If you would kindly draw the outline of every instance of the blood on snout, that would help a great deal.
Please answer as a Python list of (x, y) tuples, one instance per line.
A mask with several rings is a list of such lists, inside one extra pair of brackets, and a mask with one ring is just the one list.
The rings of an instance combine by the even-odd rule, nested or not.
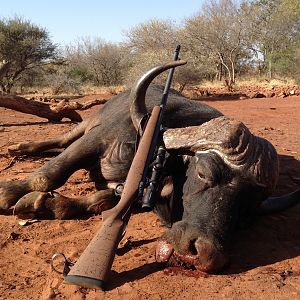
[(171, 244), (165, 240), (161, 240), (158, 244), (156, 250), (156, 261), (160, 263), (167, 263), (172, 266), (181, 267), (182, 269), (195, 270), (206, 273), (213, 273), (217, 272), (227, 265), (228, 261), (227, 256), (223, 252), (216, 249), (213, 244), (209, 243), (201, 242), (202, 243), (195, 242), (195, 253), (188, 253), (182, 254), (177, 252)]
[(156, 250), (156, 261), (160, 263), (167, 262), (170, 258), (172, 255), (174, 251), (174, 249), (172, 245), (163, 240), (161, 240), (160, 242), (159, 240)]

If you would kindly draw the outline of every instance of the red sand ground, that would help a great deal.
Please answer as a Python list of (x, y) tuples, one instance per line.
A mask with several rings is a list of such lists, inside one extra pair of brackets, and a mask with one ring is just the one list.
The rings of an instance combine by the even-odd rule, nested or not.
[[(167, 274), (155, 263), (154, 254), (156, 240), (165, 229), (161, 227), (157, 218), (153, 213), (137, 213), (131, 218), (125, 238), (131, 240), (130, 247), (120, 245), (120, 255), (116, 257), (110, 282), (107, 292), (86, 289), (64, 284), (61, 276), (51, 270), (49, 262), (52, 255), (56, 252), (63, 252), (71, 260), (77, 259), (95, 233), (101, 222), (100, 216), (94, 216), (84, 220), (45, 220), (25, 226), (20, 226), (17, 219), (10, 215), (0, 215), (0, 299), (205, 299), (300, 299), (300, 205), (276, 215), (261, 217), (247, 227), (239, 229), (232, 247), (230, 267), (222, 274), (205, 277), (192, 277), (187, 274)], [(280, 180), (276, 191), (277, 195), (292, 191), (300, 187), (300, 96), (283, 98), (273, 98), (238, 100), (231, 100), (203, 101), (221, 110), (224, 114), (242, 121), (256, 134), (269, 139), (275, 146), (280, 156)], [(22, 141), (44, 140), (65, 132), (75, 125), (70, 123), (51, 124), (40, 118), (5, 109), (0, 107), (0, 171), (8, 166), (12, 160), (7, 153), (7, 146)], [(45, 162), (48, 158), (27, 158), (14, 160), (11, 166), (0, 173), (0, 180), (23, 179)], [(66, 195), (75, 196), (91, 193), (93, 188), (84, 171), (77, 171), (59, 191)], [(85, 117), (98, 108), (95, 107), (81, 114)]]

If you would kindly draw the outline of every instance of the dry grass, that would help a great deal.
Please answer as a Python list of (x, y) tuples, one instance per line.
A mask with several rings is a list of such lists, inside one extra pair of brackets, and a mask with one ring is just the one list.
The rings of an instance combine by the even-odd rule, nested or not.
[[(277, 87), (288, 86), (293, 86), (297, 85), (294, 80), (286, 78), (282, 78), (274, 79), (270, 80), (266, 78), (261, 78), (250, 77), (237, 80), (233, 88), (237, 90), (244, 87), (261, 87), (265, 89), (272, 89)], [(126, 89), (126, 85), (114, 86), (96, 86), (88, 84), (80, 86), (80, 95), (103, 94), (107, 94), (114, 95), (118, 94), (122, 92)], [(53, 96), (53, 92), (51, 87), (38, 87), (34, 88), (31, 88), (22, 92), (22, 95), (33, 95), (37, 97), (49, 97)], [(204, 81), (198, 84), (190, 86), (208, 90), (215, 89), (220, 89), (218, 90), (227, 89), (223, 81)], [(78, 94), (70, 92), (68, 93), (62, 93), (56, 96), (73, 96)], [(176, 84), (173, 88), (177, 89)], [(188, 86), (186, 89), (189, 90)]]
[[(113, 95), (117, 94), (125, 90), (125, 86), (105, 86), (101, 87), (90, 85), (84, 85), (80, 87), (80, 95), (104, 94), (108, 94)], [(25, 90), (21, 93), (24, 96), (47, 97), (51, 97), (53, 96), (53, 92), (51, 87), (35, 87), (37, 88), (32, 88)], [(64, 97), (62, 96), (76, 96), (79, 94), (75, 92), (70, 92), (68, 93), (60, 93), (56, 96)]]
[[(239, 87), (248, 86), (259, 86), (267, 88), (269, 87), (270, 88), (278, 86), (287, 86), (296, 85), (295, 80), (286, 78), (282, 78), (274, 79), (270, 80), (266, 78), (256, 78), (252, 77), (250, 78), (246, 78), (238, 79), (235, 84), (235, 86)], [(207, 88), (220, 88), (225, 87), (224, 82), (222, 81), (203, 81), (203, 82), (195, 86), (197, 86)]]
[(286, 78), (279, 78), (270, 80), (266, 78), (243, 78), (245, 79), (238, 80), (237, 83), (238, 86), (260, 86), (268, 88), (268, 87), (273, 88), (271, 87), (287, 86), (296, 85), (295, 80)]
[(90, 85), (85, 85), (81, 87), (81, 89), (83, 94), (107, 94), (105, 93), (114, 94), (118, 94), (123, 91), (125, 90), (125, 86), (102, 86), (102, 87)]

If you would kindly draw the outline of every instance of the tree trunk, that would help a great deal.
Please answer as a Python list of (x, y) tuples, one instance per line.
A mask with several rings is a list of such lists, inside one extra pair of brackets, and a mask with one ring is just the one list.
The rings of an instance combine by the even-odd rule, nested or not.
[(268, 64), (268, 78), (271, 79), (273, 78), (273, 71), (272, 60), (270, 57)]
[(0, 80), (2, 80), (2, 79), (6, 74), (8, 71), (10, 67), (10, 63), (9, 63), (5, 61), (1, 62), (0, 63)]
[(80, 122), (82, 121), (80, 114), (75, 111), (73, 107), (69, 107), (68, 105), (59, 105), (55, 106), (44, 103), (26, 99), (15, 95), (0, 95), (0, 107), (3, 107), (22, 112), (23, 113), (35, 115), (39, 117), (48, 119), (50, 121), (60, 121), (64, 118), (70, 119), (71, 121)]

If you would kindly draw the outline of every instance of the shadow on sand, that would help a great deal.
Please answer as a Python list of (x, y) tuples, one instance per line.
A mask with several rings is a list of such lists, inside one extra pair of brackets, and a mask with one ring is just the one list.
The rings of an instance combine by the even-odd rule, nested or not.
[[(239, 229), (235, 236), (231, 252), (231, 264), (228, 269), (223, 272), (226, 274), (238, 273), (247, 271), (260, 266), (264, 266), (299, 256), (300, 252), (300, 203), (295, 206), (279, 213), (265, 216), (257, 216), (247, 228)], [(280, 168), (279, 179), (275, 193), (276, 196), (286, 194), (296, 190), (300, 188), (300, 161), (291, 156), (283, 155), (279, 155)]]

